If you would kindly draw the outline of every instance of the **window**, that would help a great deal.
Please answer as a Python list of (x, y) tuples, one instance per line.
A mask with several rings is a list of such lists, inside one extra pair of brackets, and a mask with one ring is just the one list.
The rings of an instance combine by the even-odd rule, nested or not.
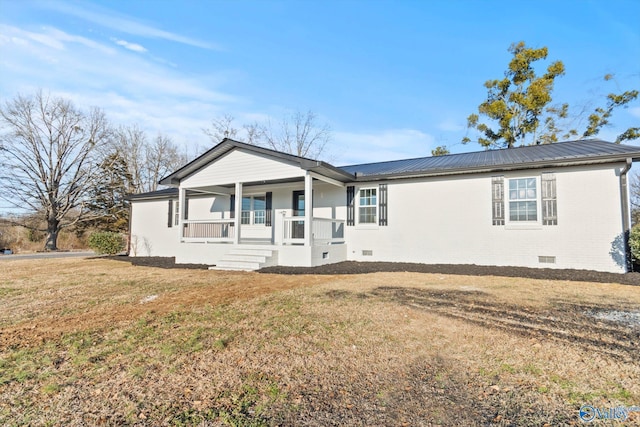
[(509, 179), (509, 220), (513, 222), (534, 222), (538, 220), (537, 205), (537, 182), (536, 178)]
[(265, 196), (254, 196), (253, 199), (254, 224), (258, 224), (265, 225), (265, 211), (266, 203)]
[(175, 204), (174, 221), (174, 225), (178, 226), (179, 224), (180, 214), (179, 205), (179, 201), (176, 201)]
[(365, 188), (359, 190), (359, 224), (377, 224), (377, 188)]
[(260, 196), (244, 196), (242, 199), (241, 224), (246, 225), (265, 225), (266, 211), (266, 197), (262, 195)]
[[(505, 216), (511, 224), (554, 226), (558, 224), (556, 181), (556, 174), (552, 172), (544, 172), (538, 177), (532, 177), (508, 179), (508, 186), (503, 176), (492, 176), (492, 225), (505, 225)], [(508, 198), (508, 205), (506, 202), (504, 198)]]

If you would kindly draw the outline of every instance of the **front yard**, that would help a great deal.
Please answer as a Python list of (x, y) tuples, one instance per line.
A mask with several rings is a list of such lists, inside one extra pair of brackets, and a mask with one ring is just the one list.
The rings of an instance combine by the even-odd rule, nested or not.
[[(84, 260), (4, 261), (0, 267), (0, 425), (394, 425), (543, 425), (582, 424), (577, 411), (585, 403), (599, 408), (640, 406), (640, 287), (616, 284), (396, 272), (353, 275), (282, 275), (136, 267), (123, 262), (102, 259)], [(626, 424), (640, 423), (639, 412), (630, 412)]]

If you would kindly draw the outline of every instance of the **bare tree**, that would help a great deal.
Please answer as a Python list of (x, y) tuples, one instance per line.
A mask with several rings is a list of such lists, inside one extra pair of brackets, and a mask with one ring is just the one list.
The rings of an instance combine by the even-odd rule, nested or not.
[(210, 128), (206, 128), (202, 129), (205, 134), (215, 143), (222, 141), (224, 138), (228, 138), (235, 139), (239, 131), (240, 130), (233, 125), (235, 118), (228, 114), (226, 114), (221, 117), (212, 119)]
[(227, 114), (219, 118), (214, 118), (211, 122), (211, 128), (204, 128), (203, 131), (211, 140), (215, 145), (225, 138), (236, 139), (240, 139), (248, 144), (261, 145), (265, 130), (263, 125), (255, 121), (249, 124), (243, 124), (239, 128), (234, 125), (235, 118)]
[(125, 166), (130, 179), (128, 192), (141, 192), (144, 187), (144, 157), (146, 153), (147, 139), (146, 133), (135, 124), (130, 126), (121, 126), (116, 130), (111, 144), (106, 148), (107, 152), (105, 153), (104, 158), (112, 158), (116, 163), (120, 157)]
[(19, 95), (0, 106), (0, 125), (2, 129), (0, 136), (0, 169), (4, 171), (0, 190), (0, 197), (12, 206), (42, 213), (47, 229), (39, 229), (29, 224), (19, 224), (46, 233), (45, 250), (56, 250), (58, 231), (81, 220), (87, 213), (87, 194), (99, 178), (99, 149), (107, 143), (111, 135), (111, 129), (102, 111), (95, 107), (87, 112), (79, 110), (69, 100), (51, 96), (40, 91), (31, 96)]
[(210, 129), (202, 129), (209, 138), (216, 144), (225, 138), (238, 138), (248, 143), (303, 157), (307, 157), (316, 159), (326, 155), (326, 148), (331, 139), (331, 130), (327, 124), (319, 124), (317, 116), (312, 110), (305, 113), (297, 111), (274, 125), (270, 120), (263, 124), (255, 122), (237, 127), (233, 124), (235, 119), (228, 115), (212, 120)]
[(169, 137), (159, 134), (151, 143), (146, 145), (144, 162), (145, 176), (146, 181), (140, 191), (155, 191), (158, 187), (158, 183), (160, 179), (184, 165), (187, 161), (186, 156), (181, 154), (178, 148)]
[(158, 189), (160, 179), (186, 163), (186, 154), (181, 154), (177, 146), (167, 137), (160, 134), (153, 140), (149, 141), (144, 131), (140, 130), (136, 125), (118, 127), (111, 143), (102, 150), (100, 166), (102, 179), (90, 191), (90, 200), (88, 206), (93, 215), (78, 225), (81, 229), (96, 228), (109, 231), (125, 232), (127, 228), (129, 219), (129, 203), (126, 198), (128, 194), (154, 191)]
[(323, 154), (327, 145), (331, 138), (331, 132), (328, 124), (317, 124), (317, 115), (311, 111), (304, 113), (297, 111), (290, 116), (283, 119), (278, 126), (274, 126), (269, 122), (265, 128), (264, 133), (264, 141), (266, 146), (275, 150), (292, 154), (303, 157), (307, 157), (315, 159), (320, 158)]
[(152, 141), (148, 140), (146, 133), (135, 125), (130, 126), (121, 126), (117, 131), (112, 143), (107, 147), (108, 152), (105, 158), (113, 157), (115, 161), (119, 156), (126, 166), (127, 178), (130, 182), (127, 191), (133, 193), (150, 192), (158, 189), (158, 181), (162, 178), (180, 167), (187, 162), (187, 157), (169, 137), (159, 134)]

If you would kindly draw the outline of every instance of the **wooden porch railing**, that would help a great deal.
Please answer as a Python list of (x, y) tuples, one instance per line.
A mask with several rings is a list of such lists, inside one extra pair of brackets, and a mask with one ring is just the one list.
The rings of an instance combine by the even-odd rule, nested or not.
[[(313, 217), (312, 222), (312, 244), (317, 245), (340, 243), (344, 243), (344, 234), (345, 220)], [(300, 216), (296, 217), (283, 217), (283, 244), (304, 244), (305, 241), (304, 234), (305, 217)]]
[(235, 234), (234, 219), (220, 219), (218, 220), (187, 220), (183, 221), (183, 231), (182, 238), (201, 239), (214, 239), (220, 241), (233, 241)]

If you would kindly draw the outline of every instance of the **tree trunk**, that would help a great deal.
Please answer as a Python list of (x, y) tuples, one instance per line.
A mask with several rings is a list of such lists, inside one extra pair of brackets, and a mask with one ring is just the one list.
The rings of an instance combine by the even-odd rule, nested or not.
[(47, 233), (45, 247), (45, 251), (57, 251), (57, 241), (59, 230), (59, 226), (60, 222), (54, 219), (50, 219), (47, 223)]

